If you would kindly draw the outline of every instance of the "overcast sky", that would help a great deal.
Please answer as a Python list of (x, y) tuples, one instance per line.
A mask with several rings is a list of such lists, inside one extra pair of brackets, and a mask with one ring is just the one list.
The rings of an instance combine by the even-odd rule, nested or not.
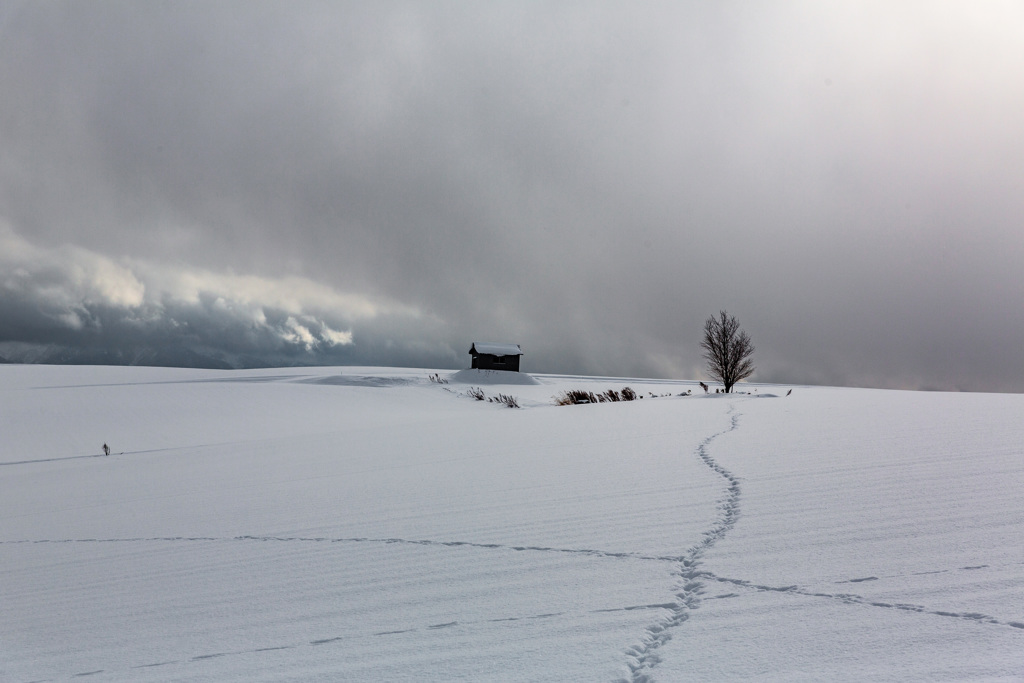
[(1024, 392), (1024, 5), (1019, 2), (299, 2), (100, 2), (5, 2), (0, 5), (0, 355), (12, 360), (53, 359), (53, 351), (181, 352), (247, 360), (465, 367), (474, 340), (521, 343), (525, 371), (705, 379), (698, 343), (704, 319), (724, 308), (737, 317), (756, 345), (754, 381)]

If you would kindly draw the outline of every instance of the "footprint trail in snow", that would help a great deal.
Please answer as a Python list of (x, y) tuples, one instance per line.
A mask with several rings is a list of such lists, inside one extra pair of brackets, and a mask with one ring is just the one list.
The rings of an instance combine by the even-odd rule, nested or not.
[(714, 460), (709, 451), (710, 444), (721, 436), (737, 429), (740, 415), (735, 413), (735, 406), (730, 405), (728, 413), (731, 417), (730, 427), (707, 438), (696, 448), (696, 454), (707, 467), (723, 478), (726, 484), (726, 495), (718, 504), (718, 518), (712, 527), (703, 533), (703, 541), (688, 549), (673, 572), (677, 579), (675, 594), (677, 601), (670, 606), (671, 612), (667, 617), (648, 627), (640, 644), (627, 650), (628, 662), (632, 683), (648, 683), (654, 680), (652, 670), (661, 660), (657, 650), (671, 639), (673, 629), (687, 620), (691, 611), (699, 607), (704, 584), (701, 579), (707, 577), (698, 569), (701, 557), (734, 526), (739, 514), (740, 487), (738, 478)]

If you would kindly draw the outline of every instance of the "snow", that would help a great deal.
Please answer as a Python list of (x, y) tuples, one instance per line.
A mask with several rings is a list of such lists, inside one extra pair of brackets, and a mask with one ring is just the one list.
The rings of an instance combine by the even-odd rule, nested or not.
[(522, 372), (474, 368), (461, 370), (447, 376), (448, 381), (455, 383), (477, 385), (534, 385), (539, 383), (530, 375)]
[[(464, 385), (431, 383), (433, 371), (384, 368), (308, 368), (243, 371), (7, 365), (0, 375), (0, 680), (199, 681), (901, 680), (1024, 680), (1024, 396), (795, 387), (739, 384), (747, 394), (704, 395), (695, 382), (533, 375), (536, 384), (510, 387), (522, 410), (471, 399)], [(551, 398), (572, 387), (597, 392), (627, 385), (646, 398), (639, 401), (556, 407)]]

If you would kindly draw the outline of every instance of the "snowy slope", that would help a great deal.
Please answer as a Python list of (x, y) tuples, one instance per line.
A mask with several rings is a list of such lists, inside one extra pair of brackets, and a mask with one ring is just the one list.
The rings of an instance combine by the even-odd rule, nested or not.
[[(515, 394), (523, 408), (518, 411), (466, 397), (467, 384), (431, 384), (428, 371), (349, 367), (237, 371), (107, 367), (0, 366), (0, 680), (192, 681), (655, 680), (1023, 680), (1024, 657), (1024, 397), (799, 387), (787, 398), (784, 388), (761, 386), (751, 395), (680, 397), (696, 383), (537, 376), (537, 385), (482, 385), (487, 394)], [(628, 385), (647, 396), (643, 401), (555, 407), (551, 397), (570, 387), (596, 391)]]

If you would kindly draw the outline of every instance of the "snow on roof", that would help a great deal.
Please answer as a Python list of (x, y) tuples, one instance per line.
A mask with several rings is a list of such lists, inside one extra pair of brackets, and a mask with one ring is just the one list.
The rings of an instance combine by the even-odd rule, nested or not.
[(524, 354), (518, 344), (495, 343), (489, 342), (473, 342), (469, 354), (485, 354), (499, 356), (519, 356)]

